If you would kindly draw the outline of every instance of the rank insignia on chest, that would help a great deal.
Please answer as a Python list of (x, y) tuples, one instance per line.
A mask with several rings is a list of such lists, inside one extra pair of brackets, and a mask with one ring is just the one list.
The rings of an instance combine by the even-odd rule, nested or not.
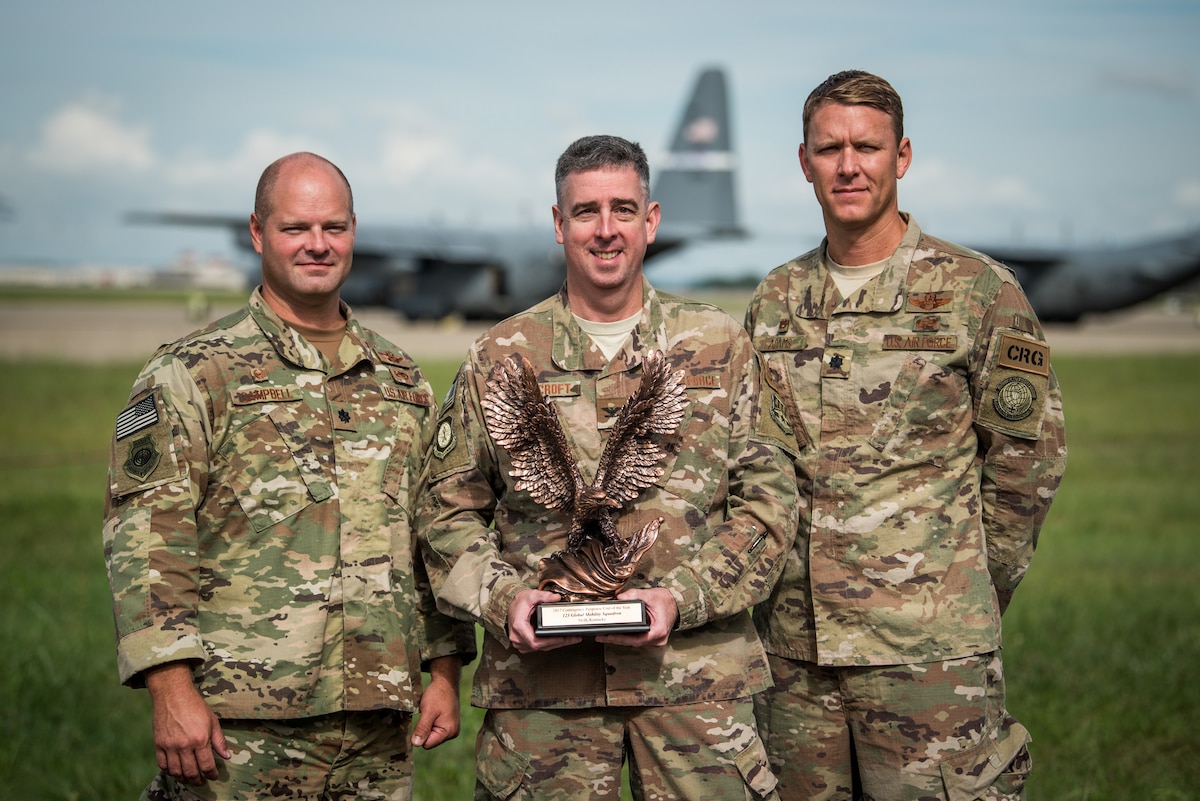
[(822, 370), (821, 374), (823, 378), (849, 378), (851, 361), (846, 354), (833, 351), (826, 351), (822, 359)]
[(627, 401), (625, 397), (617, 398), (601, 398), (597, 400), (597, 415), (599, 423), (604, 427), (608, 424), (613, 423)]

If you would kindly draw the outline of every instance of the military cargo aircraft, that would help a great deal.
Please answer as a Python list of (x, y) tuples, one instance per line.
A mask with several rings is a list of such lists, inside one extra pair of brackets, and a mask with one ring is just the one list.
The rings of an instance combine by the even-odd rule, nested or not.
[[(417, 226), (386, 228), (359, 226), (355, 243), (354, 269), (341, 294), (351, 305), (386, 305), (411, 318), (461, 317), (495, 319), (518, 312), (557, 291), (566, 273), (562, 253), (548, 220), (544, 229), (504, 231)], [(735, 194), (735, 160), (724, 71), (712, 68), (700, 72), (664, 160), (652, 164), (652, 198), (660, 203), (664, 212), (655, 242), (648, 248), (646, 269), (654, 282), (670, 289), (712, 282), (754, 282), (767, 272), (816, 244), (800, 245), (791, 236), (749, 236), (740, 224)], [(1130, 307), (1200, 277), (1200, 230), (1188, 234), (1146, 241), (1123, 247), (1065, 248), (1029, 248), (971, 245), (1012, 267), (1042, 321), (1074, 322), (1084, 315)], [(160, 224), (214, 226), (231, 229), (239, 246), (253, 252), (246, 217), (167, 212), (129, 214), (130, 221)]]
[(1129, 307), (1153, 298), (1200, 276), (1200, 230), (1186, 234), (1150, 240), (1127, 246), (1060, 249), (1017, 248), (1001, 246), (977, 248), (1013, 269), (1033, 307), (1043, 322), (1076, 322), (1085, 314), (1111, 311)]
[[(354, 268), (341, 293), (351, 305), (386, 305), (411, 318), (439, 318), (454, 314), (469, 318), (499, 318), (519, 311), (556, 292), (565, 278), (565, 262), (548, 217), (544, 229), (488, 232), (483, 230), (434, 227), (358, 228), (354, 250)], [(742, 236), (734, 193), (734, 167), (725, 76), (720, 69), (706, 69), (700, 74), (679, 122), (668, 156), (660, 163), (652, 163), (652, 198), (660, 203), (664, 211), (655, 242), (650, 245), (646, 260), (678, 248), (691, 239)], [(129, 214), (130, 222), (225, 227), (232, 231), (239, 246), (253, 251), (246, 217), (164, 212)]]
[[(1017, 277), (1042, 322), (1075, 322), (1087, 315), (1131, 307), (1200, 279), (1200, 229), (1190, 233), (1145, 240), (1125, 246), (1042, 248), (968, 244), (1009, 266)], [(818, 239), (754, 234), (742, 240), (692, 242), (656, 260), (647, 272), (657, 286), (685, 293), (688, 286), (705, 285), (754, 286), (769, 270), (818, 245)]]

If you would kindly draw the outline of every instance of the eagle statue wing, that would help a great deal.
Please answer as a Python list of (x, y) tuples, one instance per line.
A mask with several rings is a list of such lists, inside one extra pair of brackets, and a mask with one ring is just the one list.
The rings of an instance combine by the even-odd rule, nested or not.
[(642, 363), (643, 375), (638, 387), (619, 412), (600, 459), (594, 484), (603, 490), (607, 497), (621, 503), (630, 502), (664, 472), (658, 463), (666, 453), (664, 435), (674, 434), (681, 422), (686, 408), (686, 394), (683, 382), (683, 371), (672, 372), (662, 351), (653, 350), (646, 353)]
[(489, 391), (482, 401), (486, 426), (494, 442), (508, 451), (513, 464), (510, 474), (515, 480), (515, 489), (528, 491), (535, 501), (550, 509), (562, 509), (573, 512), (582, 481), (555, 409), (541, 392), (534, 369), (526, 357), (518, 354), (495, 364), (487, 381)]

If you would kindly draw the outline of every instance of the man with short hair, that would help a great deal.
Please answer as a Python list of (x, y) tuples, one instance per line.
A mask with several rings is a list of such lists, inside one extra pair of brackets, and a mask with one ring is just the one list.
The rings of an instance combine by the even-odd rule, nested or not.
[(804, 107), (800, 163), (822, 207), (827, 236), (818, 248), (772, 271), (759, 286), (747, 311), (746, 327), (766, 361), (768, 379), (783, 395), (802, 450), (797, 469), (802, 497), (809, 500), (795, 548), (770, 600), (755, 610), (755, 620), (770, 656), (775, 686), (755, 699), (759, 722), (784, 799), (1019, 799), (1030, 765), (1027, 731), (1007, 712), (1000, 651), (1001, 617), (1029, 563), (1042, 524), (1065, 468), (1066, 450), (1061, 396), (1041, 326), (1011, 272), (982, 254), (933, 238), (898, 208), (897, 184), (912, 160), (900, 99), (888, 82), (862, 71), (834, 74), (811, 93)]
[[(493, 327), (474, 343), (439, 416), (420, 524), (428, 571), (442, 610), (485, 627), (483, 654), (475, 676), (472, 704), (488, 709), (477, 745), (477, 799), (619, 798), (622, 764), (628, 761), (634, 798), (774, 798), (774, 785), (754, 723), (751, 695), (770, 683), (764, 655), (749, 615), (750, 606), (766, 598), (795, 533), (796, 484), (790, 461), (795, 442), (760, 389), (758, 363), (745, 330), (716, 307), (657, 292), (642, 276), (646, 246), (654, 240), (662, 211), (649, 197), (649, 169), (641, 147), (614, 136), (593, 136), (575, 141), (558, 160), (553, 221), (567, 264), (565, 284), (557, 295)], [(538, 563), (568, 546), (570, 515), (537, 502), (514, 469), (514, 455), (488, 431), (484, 411), (497, 365), (517, 356), (528, 360), (547, 403), (553, 406), (585, 484), (591, 480), (623, 404), (635, 392), (656, 349), (682, 378), (686, 403), (678, 430), (653, 437), (663, 449), (660, 477), (613, 513), (618, 536), (625, 539), (662, 517), (661, 529), (618, 598), (646, 603), (649, 631), (588, 636), (538, 635), (531, 618), (539, 604), (561, 600), (559, 593), (538, 590)]]
[[(474, 657), (474, 630), (436, 613), (411, 524), (424, 451), (432, 436), (435, 410), (431, 388), (414, 362), (381, 336), (360, 326), (338, 293), (351, 268), (356, 222), (350, 185), (338, 167), (313, 153), (295, 153), (273, 163), (262, 173), (249, 234), (262, 258), (262, 283), (242, 310), (158, 350), (142, 370), (114, 432), (103, 542), (113, 596), (121, 681), (150, 691), (159, 774), (143, 795), (144, 799), (411, 798), (413, 745), (430, 748), (458, 735), (461, 661)], [(422, 692), (422, 667), (432, 675)], [(422, 714), (409, 740), (414, 714)]]

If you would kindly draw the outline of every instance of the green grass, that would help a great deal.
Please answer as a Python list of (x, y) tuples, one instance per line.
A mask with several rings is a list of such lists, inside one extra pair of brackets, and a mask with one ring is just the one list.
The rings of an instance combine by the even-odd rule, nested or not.
[[(135, 287), (129, 288), (117, 287), (103, 288), (83, 287), (43, 287), (1, 286), (0, 291), (0, 302), (37, 302), (41, 301), (93, 303), (114, 302), (134, 302), (150, 304), (169, 303), (173, 305), (182, 305), (198, 293), (194, 289), (154, 288)], [(249, 290), (206, 290), (201, 293), (212, 303), (240, 305), (245, 302)]]
[[(1200, 539), (1195, 535), (1200, 513), (1200, 356), (1059, 358), (1055, 364), (1064, 387), (1071, 452), (1066, 479), (1047, 522), (1035, 561), (1004, 622), (1011, 710), (1033, 731), (1035, 768), (1029, 791), (1032, 801), (1135, 799), (1170, 801), (1194, 797), (1200, 782), (1199, 684), (1194, 678), (1200, 659)], [(115, 367), (0, 362), (6, 378), (0, 391), (0, 521), (0, 718), (6, 725), (0, 744), (0, 794), (15, 799), (126, 799), (135, 797), (155, 770), (147, 697), (117, 684), (111, 617), (99, 533), (110, 429), (139, 365)], [(417, 756), (417, 798), (427, 801), (468, 798), (473, 784), (473, 740), (481, 713), (464, 708), (464, 732), (455, 742)], [(450, 384), (456, 363), (425, 363), (439, 398)]]

